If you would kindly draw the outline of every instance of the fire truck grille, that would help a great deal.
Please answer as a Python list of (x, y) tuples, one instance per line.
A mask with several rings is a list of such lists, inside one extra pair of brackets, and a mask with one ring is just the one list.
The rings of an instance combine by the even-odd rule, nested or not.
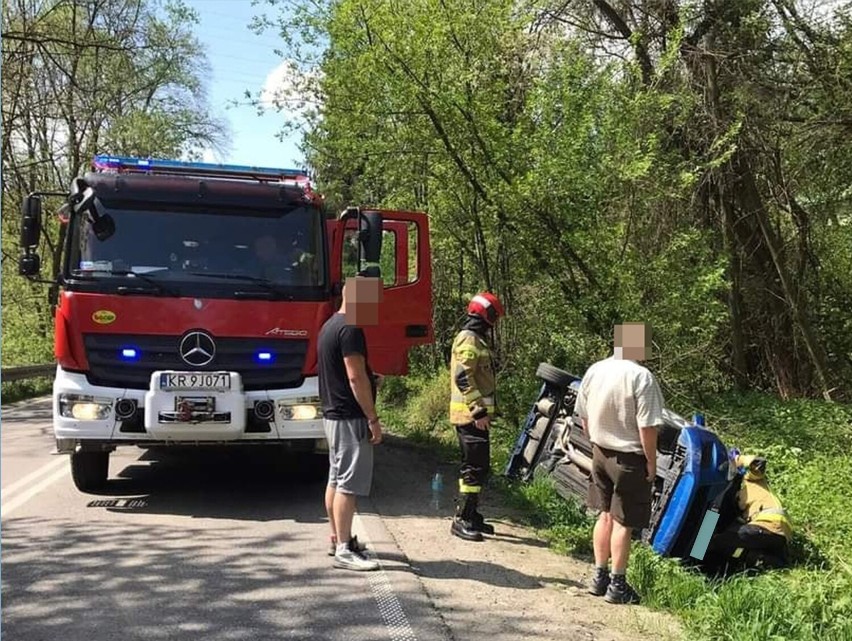
[(226, 370), (240, 373), (246, 391), (297, 387), (303, 383), (303, 370), (308, 347), (308, 340), (264, 338), (235, 338), (215, 337), (215, 354), (211, 363), (198, 367), (189, 365), (180, 357), (179, 350), (182, 336), (107, 334), (84, 334), (83, 339), (89, 366), (88, 380), (91, 384), (136, 389), (148, 389), (151, 375), (155, 370), (203, 371)]

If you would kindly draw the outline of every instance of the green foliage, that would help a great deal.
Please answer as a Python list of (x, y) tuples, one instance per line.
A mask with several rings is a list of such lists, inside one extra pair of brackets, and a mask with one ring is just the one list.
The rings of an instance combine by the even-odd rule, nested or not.
[[(671, 581), (658, 582), (652, 591), (654, 604), (671, 608), (683, 616), (691, 637), (697, 639), (713, 638), (734, 641), (745, 637), (769, 641), (797, 639), (817, 641), (823, 639), (846, 639), (852, 629), (852, 602), (849, 597), (852, 579), (848, 573), (833, 573), (795, 570), (787, 573), (776, 573), (759, 576), (737, 576), (722, 583), (705, 585), (703, 591), (699, 590), (704, 581), (698, 577), (676, 571), (670, 575)], [(688, 598), (673, 601), (668, 589)]]
[(847, 455), (852, 444), (852, 408), (845, 404), (799, 399), (784, 401), (766, 395), (754, 393), (735, 394), (730, 393), (708, 398), (706, 414), (709, 424), (719, 431), (732, 446), (743, 444), (754, 448), (765, 448), (771, 445), (783, 447), (789, 452), (798, 447), (808, 457), (818, 454)]
[(684, 570), (675, 559), (661, 557), (646, 546), (634, 544), (630, 558), (629, 577), (634, 586), (642, 595), (649, 606), (674, 611), (681, 613), (695, 607), (708, 590), (708, 580), (701, 574)]
[(454, 442), (455, 436), (448, 421), (449, 397), (449, 374), (446, 372), (436, 376), (427, 378), (418, 378), (386, 377), (379, 395), (379, 412), (392, 418), (388, 422), (399, 432), (417, 441), (429, 441), (433, 440)]
[(42, 378), (36, 378), (23, 381), (19, 381), (3, 382), (0, 397), (2, 404), (9, 404), (35, 397), (45, 395), (50, 393), (52, 386), (52, 379)]

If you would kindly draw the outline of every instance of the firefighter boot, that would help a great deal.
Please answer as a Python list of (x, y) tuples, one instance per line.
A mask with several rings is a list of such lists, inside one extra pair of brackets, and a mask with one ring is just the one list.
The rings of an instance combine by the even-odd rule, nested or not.
[(473, 520), (476, 506), (475, 499), (475, 494), (461, 494), (461, 496), (457, 501), (456, 514), (453, 519), (451, 526), (451, 534), (468, 541), (482, 541), (483, 537), (481, 532), (474, 528)]
[(494, 535), (495, 531), (493, 525), (486, 523), (482, 514), (478, 510), (478, 504), (479, 494), (472, 494), (469, 496), (473, 497), (473, 505), (471, 522), (474, 529), (485, 535)]

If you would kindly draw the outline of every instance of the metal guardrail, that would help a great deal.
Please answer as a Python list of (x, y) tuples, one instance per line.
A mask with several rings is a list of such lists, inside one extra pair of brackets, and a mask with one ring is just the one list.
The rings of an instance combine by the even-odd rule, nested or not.
[(46, 364), (42, 365), (34, 365), (3, 368), (0, 371), (0, 376), (3, 382), (9, 382), (41, 377), (49, 377), (53, 375), (56, 368), (56, 364)]

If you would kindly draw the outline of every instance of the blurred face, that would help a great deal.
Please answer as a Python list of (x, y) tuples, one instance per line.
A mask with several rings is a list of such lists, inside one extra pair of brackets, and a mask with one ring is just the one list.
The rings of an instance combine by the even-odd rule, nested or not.
[(256, 239), (254, 245), (255, 253), (261, 260), (268, 261), (275, 257), (277, 253), (277, 244), (275, 240), (272, 236), (263, 236)]
[(383, 285), (381, 279), (377, 278), (356, 277), (346, 279), (344, 290), (346, 323), (351, 325), (364, 326), (377, 325), (379, 321), (378, 314), (379, 305), (382, 301), (383, 291)]
[(614, 351), (616, 358), (622, 358), (630, 360), (639, 361), (647, 360), (650, 356), (650, 339), (651, 335), (650, 328), (646, 323), (626, 323), (621, 325), (616, 325), (615, 332)]

